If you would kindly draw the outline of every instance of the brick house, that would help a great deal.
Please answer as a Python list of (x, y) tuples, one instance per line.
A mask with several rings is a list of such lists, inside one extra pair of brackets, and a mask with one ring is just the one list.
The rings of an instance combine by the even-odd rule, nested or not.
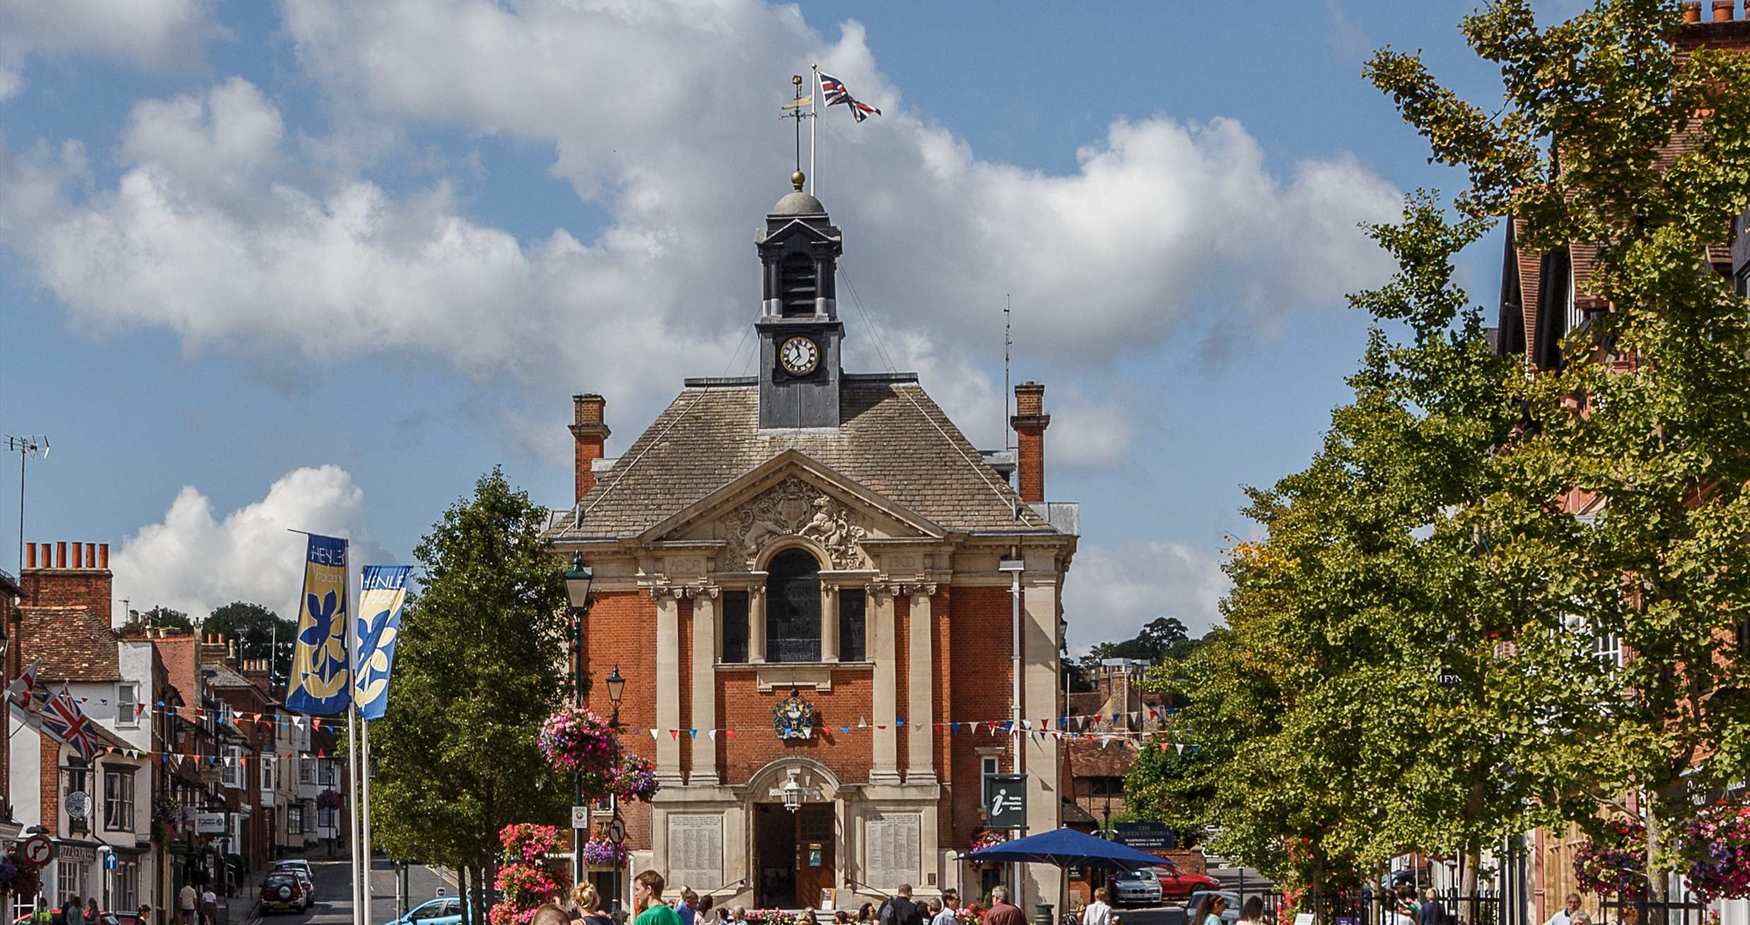
[[(616, 460), (603, 458), (608, 428), (600, 395), (575, 397), (575, 505), (555, 513), (548, 533), (556, 552), (593, 568), (595, 602), (587, 617), (582, 654), (592, 707), (607, 714), (604, 678), (616, 665), (628, 681), (621, 715), (630, 747), (653, 760), (664, 787), (653, 804), (625, 808), (633, 868), (663, 870), (672, 889), (717, 890), (719, 902), (792, 907), (830, 901), (844, 909), (911, 883), (922, 897), (952, 886), (977, 896), (1007, 872), (976, 869), (958, 858), (982, 826), (984, 774), (1024, 773), (1027, 832), (1058, 828), (1063, 802), (1058, 744), (1050, 737), (972, 731), (970, 724), (1060, 716), (1061, 587), (1078, 541), (1075, 504), (1045, 503), (1043, 386), (1029, 382), (1016, 387), (1016, 456), (977, 451), (910, 373), (858, 374), (842, 371), (833, 273), (843, 239), (817, 198), (797, 190), (779, 200), (756, 237), (763, 290), (754, 326), (761, 353), (756, 377), (686, 379), (679, 395)], [(1057, 868), (1023, 864), (1015, 884), (1022, 900), (1060, 901)], [(807, 731), (780, 735), (776, 713), (786, 703), (816, 714)], [(803, 806), (786, 812), (779, 791), (792, 779), (805, 790)]]
[[(9, 702), (10, 723), (21, 728), (12, 736), (7, 754), (9, 795), (19, 824), (38, 827), (57, 842), (57, 853), (44, 881), (44, 895), (95, 897), (105, 909), (133, 910), (141, 903), (157, 904), (157, 846), (152, 842), (152, 800), (156, 768), (150, 756), (152, 723), (148, 708), (161, 672), (152, 648), (121, 638), (110, 626), (112, 576), (108, 568), (108, 544), (27, 544), (19, 605), (11, 614), (8, 672), (13, 677), (27, 665), (36, 664), (38, 682), (50, 692), (66, 689), (92, 724), (99, 751), (85, 757), (42, 730), (40, 722)], [(105, 872), (100, 858), (111, 851), (116, 855), (115, 870)], [(25, 898), (15, 896), (16, 910), (26, 909)]]
[[(1528, 373), (1554, 369), (1571, 362), (1606, 362), (1619, 371), (1632, 369), (1631, 360), (1597, 353), (1579, 357), (1562, 355), (1562, 339), (1584, 328), (1599, 314), (1610, 310), (1610, 304), (1589, 289), (1599, 253), (1595, 245), (1575, 241), (1547, 252), (1537, 252), (1521, 245), (1526, 225), (1516, 219), (1507, 226), (1498, 316), (1492, 336), (1499, 356), (1523, 356)], [(1544, 921), (1562, 906), (1565, 895), (1578, 890), (1573, 867), (1574, 854), (1586, 840), (1578, 826), (1561, 829), (1541, 828), (1507, 841), (1498, 855), (1500, 893), (1521, 908), (1527, 920)], [(1750, 50), (1750, 0), (1745, 0), (1742, 17), (1734, 18), (1736, 0), (1710, 0), (1706, 22), (1701, 0), (1686, 0), (1682, 5), (1684, 25), (1676, 37), (1678, 53), (1703, 47), (1740, 52)], [(1734, 239), (1708, 247), (1706, 269), (1734, 281), (1738, 294), (1750, 294), (1750, 215), (1749, 211), (1735, 223)], [(1573, 490), (1560, 499), (1566, 511), (1581, 517), (1594, 515), (1609, 502), (1606, 498)], [(1600, 659), (1618, 664), (1634, 655), (1609, 634), (1593, 639)], [(1729, 900), (1720, 908), (1722, 925), (1750, 925), (1750, 903)], [(1678, 132), (1663, 149), (1660, 162), (1667, 167), (1695, 143), (1688, 132)], [(1750, 640), (1750, 627), (1741, 628), (1737, 647), (1742, 651)], [(1584, 896), (1588, 908), (1595, 910), (1596, 897)]]

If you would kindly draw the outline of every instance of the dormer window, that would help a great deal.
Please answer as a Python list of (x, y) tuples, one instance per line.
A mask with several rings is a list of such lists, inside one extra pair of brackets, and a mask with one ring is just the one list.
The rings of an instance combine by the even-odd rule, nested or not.
[(812, 316), (816, 313), (817, 279), (815, 260), (807, 253), (793, 253), (786, 256), (781, 264), (782, 306), (782, 317)]

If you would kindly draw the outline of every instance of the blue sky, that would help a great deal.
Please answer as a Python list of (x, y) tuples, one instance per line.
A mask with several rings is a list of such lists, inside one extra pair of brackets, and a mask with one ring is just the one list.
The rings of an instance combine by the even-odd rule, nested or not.
[[(294, 528), (348, 532), (374, 557), (403, 560), (444, 507), (494, 464), (546, 505), (570, 503), (569, 395), (604, 391), (616, 454), (688, 376), (744, 372), (758, 291), (750, 231), (786, 186), (792, 143), (775, 114), (793, 72), (816, 60), (886, 114), (859, 127), (835, 109), (821, 125), (819, 193), (846, 234), (846, 271), (880, 335), (847, 306), (849, 367), (880, 368), (876, 336), (983, 446), (1001, 441), (1001, 304), (1015, 303), (1016, 376), (1047, 383), (1049, 496), (1083, 503), (1084, 540), (1066, 592), (1073, 645), (1125, 634), (1158, 613), (1207, 627), (1216, 617), (1222, 550), (1252, 529), (1239, 514), (1241, 484), (1270, 482), (1307, 460), (1358, 358), (1365, 323), (1341, 298), (1389, 272), (1354, 224), (1387, 216), (1403, 190), (1456, 184), (1359, 72), (1370, 48), (1422, 49), (1435, 72), (1475, 101), (1499, 96), (1493, 73), (1465, 51), (1455, 25), (1472, 3), (943, 4), (818, 2), (777, 7), (740, 0), (688, 5), (426, 2), (83, 0), (0, 9), (0, 432), (49, 435), (53, 454), (29, 465), (27, 539), (106, 541), (117, 547), (117, 597), (199, 611), (239, 596), (288, 609), (297, 585)], [(16, 563), (17, 458), (0, 466), (0, 564)], [(1499, 235), (1467, 254), (1464, 277), (1485, 305), (1498, 285)], [(1539, 5), (1546, 18), (1572, 13), (1572, 1)]]

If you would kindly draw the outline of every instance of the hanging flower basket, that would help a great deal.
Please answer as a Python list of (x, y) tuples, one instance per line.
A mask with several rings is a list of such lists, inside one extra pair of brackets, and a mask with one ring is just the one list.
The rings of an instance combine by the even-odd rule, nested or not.
[(594, 794), (606, 793), (611, 785), (614, 760), (618, 752), (618, 739), (610, 725), (586, 707), (565, 706), (551, 714), (545, 722), (538, 738), (539, 747), (550, 766), (560, 773), (584, 774), (586, 795), (592, 792), (591, 783), (595, 785)]
[(651, 761), (635, 754), (626, 753), (621, 755), (616, 767), (613, 791), (621, 800), (648, 802), (656, 794), (660, 787)]
[(1750, 805), (1719, 804), (1705, 809), (1684, 828), (1679, 840), (1679, 853), (1687, 867), (1685, 872), (1690, 890), (1706, 903), (1719, 899), (1742, 899), (1750, 896)]
[(599, 837), (592, 837), (584, 843), (582, 855), (585, 864), (591, 867), (606, 868), (618, 868), (624, 865), (630, 855), (623, 844), (618, 845), (607, 839)]
[(981, 829), (972, 836), (970, 850), (975, 851), (1001, 844), (1008, 840), (1007, 835), (1001, 831), (985, 829)]
[(1635, 898), (1645, 893), (1647, 883), (1644, 860), (1645, 827), (1636, 820), (1618, 819), (1608, 823), (1602, 838), (1590, 838), (1574, 853), (1573, 866), (1578, 886), (1584, 892)]
[(797, 920), (796, 916), (782, 909), (756, 909), (746, 912), (746, 921), (760, 925), (794, 925)]

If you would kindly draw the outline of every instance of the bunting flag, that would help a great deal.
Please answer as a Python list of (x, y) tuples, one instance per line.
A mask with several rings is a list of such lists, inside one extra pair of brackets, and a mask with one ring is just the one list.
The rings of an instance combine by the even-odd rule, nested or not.
[(354, 639), (353, 695), (362, 720), (380, 719), (386, 711), (395, 651), (411, 566), (367, 566), (363, 570), (357, 633)]
[(345, 711), (350, 701), (348, 642), (349, 634), (347, 544), (345, 539), (309, 534), (307, 547), (298, 627), (286, 705), (292, 711), (314, 715), (334, 715)]

